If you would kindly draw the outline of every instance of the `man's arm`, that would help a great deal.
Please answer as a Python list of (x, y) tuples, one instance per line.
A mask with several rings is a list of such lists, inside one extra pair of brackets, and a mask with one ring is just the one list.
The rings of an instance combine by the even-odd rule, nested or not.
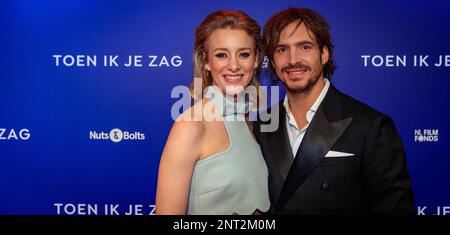
[(365, 144), (364, 163), (364, 176), (366, 187), (370, 200), (371, 208), (373, 213), (392, 214), (414, 214), (414, 201), (410, 176), (407, 167), (405, 153), (401, 139), (397, 132), (393, 122), (391, 118), (385, 115), (381, 115), (372, 122)]

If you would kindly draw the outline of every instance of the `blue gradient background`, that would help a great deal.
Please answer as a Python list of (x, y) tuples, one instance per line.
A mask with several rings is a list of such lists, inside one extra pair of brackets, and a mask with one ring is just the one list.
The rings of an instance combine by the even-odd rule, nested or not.
[[(335, 46), (335, 58), (338, 68), (332, 81), (340, 90), (391, 116), (395, 122), (404, 142), (409, 169), (412, 176), (417, 206), (450, 206), (450, 159), (447, 153), (449, 126), (449, 108), (450, 67), (412, 67), (411, 55), (429, 54), (430, 66), (438, 55), (450, 54), (450, 3), (446, 1), (278, 1), (237, 0), (225, 1), (43, 1), (4, 1), (0, 3), (0, 128), (19, 130), (26, 127), (31, 133), (30, 140), (0, 140), (0, 214), (56, 214), (54, 203), (121, 204), (154, 204), (159, 159), (172, 123), (170, 113), (172, 104), (177, 100), (170, 98), (172, 88), (178, 85), (188, 85), (192, 78), (192, 54), (195, 28), (208, 13), (221, 9), (243, 10), (262, 25), (273, 14), (289, 6), (308, 7), (320, 12), (329, 22)], [(180, 56), (183, 61), (180, 67), (145, 67), (139, 68), (103, 67), (101, 57), (96, 67), (56, 67), (52, 54), (89, 55), (117, 55), (121, 57), (136, 55)], [(108, 132), (114, 128), (145, 133), (145, 140), (120, 142), (89, 140), (89, 131)], [(408, 67), (364, 67), (361, 55), (408, 55)], [(439, 129), (439, 142), (414, 142), (414, 129)], [(263, 82), (267, 83), (269, 76), (263, 75)]]

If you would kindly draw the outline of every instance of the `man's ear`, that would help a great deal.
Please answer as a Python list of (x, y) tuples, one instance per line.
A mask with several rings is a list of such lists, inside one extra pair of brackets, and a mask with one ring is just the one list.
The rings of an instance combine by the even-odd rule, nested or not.
[(327, 46), (323, 46), (321, 56), (322, 65), (324, 65), (328, 62), (329, 58), (329, 50)]
[(209, 64), (205, 64), (204, 67), (204, 68), (206, 71), (210, 71), (211, 70)]

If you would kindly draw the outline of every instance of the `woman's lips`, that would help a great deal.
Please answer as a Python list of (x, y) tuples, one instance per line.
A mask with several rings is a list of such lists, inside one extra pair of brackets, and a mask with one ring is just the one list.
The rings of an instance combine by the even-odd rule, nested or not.
[(238, 83), (242, 80), (243, 74), (224, 74), (223, 76), (226, 82), (231, 83)]

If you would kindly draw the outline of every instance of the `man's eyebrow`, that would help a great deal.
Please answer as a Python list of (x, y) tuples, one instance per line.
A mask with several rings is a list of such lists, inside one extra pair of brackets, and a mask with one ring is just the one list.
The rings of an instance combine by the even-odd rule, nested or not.
[[(297, 46), (299, 45), (310, 44), (314, 45), (313, 44), (315, 43), (309, 40), (303, 40), (295, 43), (293, 44)], [(276, 48), (283, 47), (288, 47), (288, 44), (277, 44)]]
[(309, 44), (313, 45), (315, 43), (309, 40), (303, 40), (301, 41), (300, 41), (294, 44), (297, 45), (302, 45)]
[(278, 44), (277, 43), (276, 48), (283, 47), (288, 47), (288, 45), (286, 44)]

